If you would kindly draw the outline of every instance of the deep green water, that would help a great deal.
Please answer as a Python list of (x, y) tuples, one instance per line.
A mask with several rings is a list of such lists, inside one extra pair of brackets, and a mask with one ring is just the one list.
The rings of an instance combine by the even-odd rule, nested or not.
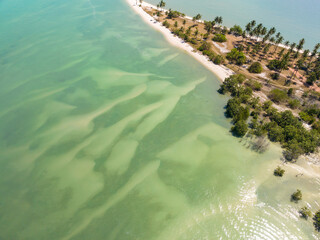
[[(250, 20), (255, 20), (269, 28), (274, 26), (284, 37), (287, 40), (298, 43), (300, 39), (305, 38), (306, 42), (304, 47), (312, 50), (315, 44), (320, 42), (320, 0), (235, 0), (166, 0), (167, 8), (177, 9), (189, 15), (194, 16), (200, 12), (205, 20), (212, 20), (217, 16), (222, 16), (224, 21), (224, 25), (231, 27), (235, 24), (240, 24), (243, 28)], [(159, 2), (158, 0), (150, 0), (146, 2), (156, 4)]]
[(320, 180), (304, 178), (298, 180), (289, 176), (278, 180), (272, 176), (273, 169), (279, 164), (280, 150), (273, 145), (266, 154), (260, 155), (247, 149), (247, 144), (231, 136), (228, 130), (230, 125), (223, 115), (223, 108), (228, 99), (217, 94), (219, 83), (216, 77), (190, 57), (169, 45), (161, 34), (148, 27), (123, 1), (101, 0), (40, 1), (2, 0), (0, 4), (0, 234), (0, 240), (46, 240), (67, 239), (117, 240), (226, 239), (318, 239), (311, 223), (299, 219), (296, 212), (304, 203), (297, 205), (289, 202), (289, 196), (298, 187), (303, 189), (306, 201), (315, 206)]

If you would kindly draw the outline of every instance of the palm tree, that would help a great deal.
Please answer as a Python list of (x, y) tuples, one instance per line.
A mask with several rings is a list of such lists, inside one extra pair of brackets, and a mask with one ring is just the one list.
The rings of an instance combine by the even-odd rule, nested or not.
[(269, 37), (270, 36), (273, 35), (276, 31), (275, 27), (272, 27), (268, 32)]
[(296, 47), (296, 43), (291, 43), (290, 48), (290, 53), (293, 52), (294, 48)]
[(159, 7), (162, 8), (164, 8), (166, 5), (166, 3), (162, 0), (159, 2)]
[(263, 27), (263, 26), (261, 23), (254, 29), (255, 33), (255, 34), (257, 38), (258, 41), (261, 34)]
[(218, 16), (213, 20), (221, 26), (222, 22), (223, 22), (223, 18), (220, 16)]
[(307, 49), (305, 50), (304, 51), (302, 55), (302, 58), (305, 59), (307, 58), (310, 52), (311, 51)]
[(305, 59), (299, 59), (296, 64), (295, 67), (294, 72), (293, 70), (293, 74), (292, 74), (290, 79), (292, 80), (293, 76), (295, 79), (296, 74), (301, 67), (303, 66), (304, 60)]
[(285, 44), (286, 48), (289, 48), (290, 44), (291, 43), (287, 40), (286, 42), (285, 40), (284, 46)]
[(267, 34), (263, 37), (262, 42), (263, 43), (264, 43), (268, 40), (270, 36)]
[(207, 32), (209, 35), (212, 30), (213, 28), (213, 26), (211, 21), (204, 21), (204, 28)]
[(287, 47), (289, 47), (290, 43), (288, 40), (286, 41), (285, 41), (284, 45)]
[(251, 22), (249, 23), (245, 26), (244, 37), (245, 39), (247, 37), (247, 33), (248, 34), (251, 32), (252, 28)]
[(282, 49), (281, 50), (278, 55), (278, 59), (280, 59), (282, 56), (285, 50), (284, 48)]
[(254, 20), (253, 20), (249, 23), (251, 24), (251, 28), (252, 28), (256, 25), (256, 21)]
[(310, 65), (313, 59), (317, 54), (320, 47), (320, 43), (317, 43), (314, 48), (311, 54), (310, 60), (309, 63)]
[(268, 40), (272, 43), (276, 42), (275, 41), (275, 38), (273, 37), (272, 37)]
[(248, 23), (245, 27), (245, 31), (249, 33), (252, 29), (251, 23)]
[(194, 17), (193, 18), (194, 23), (195, 22), (201, 19), (203, 17), (199, 14), (198, 14)]
[(199, 33), (199, 31), (197, 27), (194, 33), (194, 34), (196, 37)]
[(267, 34), (267, 28), (265, 27), (264, 26), (261, 30), (261, 35), (263, 36)]
[(280, 47), (278, 46), (282, 43), (284, 38), (280, 35), (277, 34), (277, 36), (278, 36), (276, 40), (276, 44), (277, 44), (275, 49), (274, 52), (276, 52), (278, 47)]
[(299, 53), (303, 47), (304, 43), (305, 43), (305, 39), (304, 38), (300, 40), (298, 45), (297, 46), (297, 53), (295, 54), (295, 58), (298, 58), (299, 54)]

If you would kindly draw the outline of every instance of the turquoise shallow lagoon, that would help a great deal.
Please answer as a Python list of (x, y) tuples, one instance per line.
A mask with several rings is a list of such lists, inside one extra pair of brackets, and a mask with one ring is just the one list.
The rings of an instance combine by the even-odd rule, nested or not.
[(99, 240), (202, 239), (318, 239), (311, 223), (299, 219), (296, 212), (299, 206), (289, 202), (289, 196), (298, 187), (304, 188), (305, 200), (316, 206), (314, 188), (319, 189), (319, 180), (287, 178), (277, 179), (272, 176), (273, 169), (279, 164), (280, 149), (274, 146), (263, 155), (250, 151), (247, 143), (231, 136), (229, 132), (230, 124), (225, 118), (223, 108), (228, 100), (216, 92), (219, 86), (218, 79), (188, 55), (170, 46), (159, 33), (148, 27), (130, 8), (124, 1), (100, 0), (41, 1), (3, 0), (0, 4), (0, 119), (0, 239), (28, 240), (89, 239)]

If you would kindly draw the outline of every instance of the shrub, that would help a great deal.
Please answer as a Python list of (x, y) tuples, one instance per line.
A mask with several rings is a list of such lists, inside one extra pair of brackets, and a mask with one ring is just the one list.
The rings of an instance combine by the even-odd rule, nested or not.
[(316, 213), (313, 218), (314, 222), (315, 229), (320, 232), (320, 210), (317, 212)]
[(189, 41), (190, 43), (196, 45), (197, 44), (197, 40), (193, 38), (192, 37)]
[(205, 50), (201, 53), (204, 53), (202, 54), (208, 56), (210, 60), (213, 60), (214, 59), (216, 55), (213, 51), (209, 50)]
[(291, 197), (291, 201), (296, 202), (296, 203), (301, 200), (302, 200), (302, 195), (301, 190), (297, 189), (297, 191), (292, 194)]
[(263, 69), (262, 65), (258, 62), (253, 62), (255, 63), (252, 63), (250, 67), (248, 69), (249, 72), (252, 73), (261, 73)]
[(224, 62), (224, 58), (220, 55), (218, 55), (214, 58), (213, 62), (218, 65), (222, 64)]
[(233, 116), (233, 121), (236, 122), (237, 122), (241, 120), (245, 120), (244, 121), (248, 119), (250, 114), (250, 112), (249, 107), (245, 107), (245, 108), (242, 106), (241, 105), (238, 109), (238, 110), (237, 114)]
[(313, 129), (319, 132), (320, 134), (320, 121), (316, 121), (318, 122), (313, 123), (312, 128)]
[(231, 129), (232, 132), (235, 136), (242, 137), (247, 133), (248, 129), (248, 127), (245, 121), (241, 120), (237, 122), (236, 122), (234, 126)]
[(292, 99), (294, 100), (290, 100), (288, 104), (291, 109), (298, 109), (296, 108), (300, 107), (300, 101), (296, 99)]
[(287, 95), (291, 97), (294, 95), (294, 90), (295, 89), (291, 88), (287, 91)]
[(243, 32), (242, 28), (238, 25), (234, 25), (231, 29), (230, 27), (230, 33), (231, 33), (237, 36), (241, 36)]
[(183, 15), (181, 14), (183, 13), (181, 13), (177, 11), (169, 10), (168, 14), (167, 15), (168, 18), (171, 19), (176, 18)]
[(278, 89), (275, 89), (271, 90), (269, 94), (269, 98), (274, 102), (279, 103), (286, 101), (288, 97), (286, 93), (286, 92), (283, 91)]
[(226, 36), (223, 34), (215, 34), (215, 35), (212, 39), (213, 41), (218, 42), (226, 42), (227, 40)]
[(210, 46), (209, 42), (203, 41), (202, 45), (198, 48), (199, 51), (210, 50), (211, 48), (211, 44)]
[(235, 95), (238, 91), (240, 84), (242, 84), (244, 82), (245, 78), (245, 76), (241, 74), (236, 74), (229, 77), (224, 80), (223, 84), (221, 84), (220, 89), (217, 91), (222, 94), (227, 94), (225, 93), (229, 92), (233, 95)]
[(285, 170), (278, 166), (274, 171), (274, 176), (282, 177), (284, 175), (285, 171)]
[(283, 155), (286, 160), (291, 162), (294, 161), (299, 158), (300, 155), (304, 154), (304, 153), (303, 149), (298, 145), (300, 144), (295, 143), (293, 144), (291, 144), (287, 145), (287, 148), (284, 152), (283, 150)]
[(310, 210), (306, 206), (302, 208), (299, 210), (300, 217), (301, 217), (307, 220), (308, 218), (312, 216), (312, 214)]
[(269, 101), (265, 101), (263, 104), (263, 109), (265, 110), (269, 109), (272, 105), (273, 103), (272, 102), (268, 100)]
[(314, 72), (310, 73), (310, 74), (307, 78), (307, 84), (312, 85), (317, 81), (317, 77), (315, 72)]
[(270, 77), (274, 80), (278, 80), (280, 76), (280, 74), (276, 72), (272, 73), (271, 72)]
[(259, 82), (255, 80), (249, 79), (251, 80), (249, 80), (246, 82), (244, 83), (251, 88), (256, 91), (260, 91), (262, 88), (262, 84)]
[(221, 29), (222, 34), (226, 34), (228, 31), (227, 27), (225, 25), (222, 30)]
[(167, 29), (168, 27), (169, 29), (170, 25), (167, 20), (165, 20), (162, 25), (166, 27)]
[(268, 63), (267, 67), (271, 70), (281, 70), (285, 68), (287, 66), (284, 66), (284, 63), (282, 61), (278, 60), (274, 59), (276, 60), (272, 60)]
[(232, 98), (228, 100), (226, 108), (226, 116), (230, 118), (232, 118), (236, 116), (239, 112), (240, 105), (240, 101), (236, 98)]
[(239, 50), (235, 48), (233, 49), (227, 54), (227, 58), (229, 61), (238, 65), (241, 65), (245, 63), (246, 59), (246, 57), (243, 52), (237, 51)]
[(301, 111), (299, 114), (300, 118), (304, 121), (309, 124), (313, 124), (311, 123), (315, 122), (315, 118), (314, 117), (309, 115), (307, 112)]

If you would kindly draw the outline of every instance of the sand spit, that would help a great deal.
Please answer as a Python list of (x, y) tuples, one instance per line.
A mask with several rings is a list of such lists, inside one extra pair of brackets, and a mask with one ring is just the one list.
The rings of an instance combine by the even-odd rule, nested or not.
[(235, 74), (232, 70), (224, 66), (217, 65), (210, 61), (207, 56), (202, 55), (200, 52), (196, 52), (190, 45), (181, 39), (172, 34), (172, 32), (147, 13), (141, 8), (146, 7), (155, 8), (157, 7), (147, 3), (143, 2), (140, 8), (140, 4), (136, 5), (138, 1), (134, 0), (127, 0), (127, 2), (135, 12), (141, 16), (143, 20), (155, 29), (163, 34), (168, 42), (172, 45), (186, 52), (193, 57), (209, 70), (212, 72), (222, 81), (229, 76)]

